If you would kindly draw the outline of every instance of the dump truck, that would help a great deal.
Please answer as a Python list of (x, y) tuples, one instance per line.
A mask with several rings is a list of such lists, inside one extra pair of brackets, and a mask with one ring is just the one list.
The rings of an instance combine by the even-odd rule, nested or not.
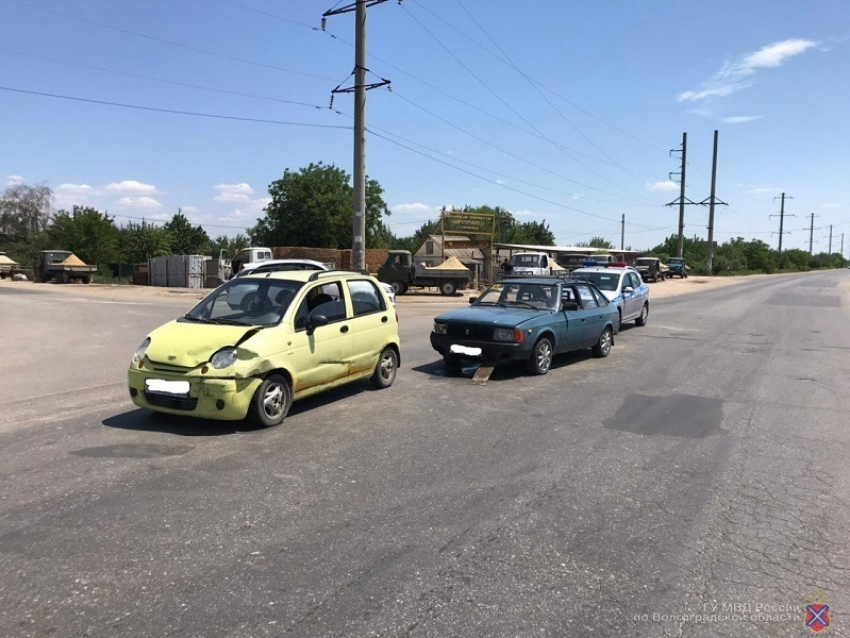
[(468, 287), (471, 280), (471, 272), (456, 257), (451, 257), (438, 266), (430, 267), (414, 264), (411, 252), (403, 250), (390, 250), (386, 260), (379, 268), (377, 276), (379, 281), (390, 284), (397, 295), (405, 294), (410, 287), (438, 287), (442, 295), (452, 295), (458, 290)]
[(75, 280), (87, 284), (91, 283), (98, 266), (87, 265), (70, 251), (56, 250), (40, 251), (35, 261), (34, 277), (36, 282), (47, 282), (54, 281), (60, 283), (67, 283)]
[(19, 264), (7, 256), (4, 252), (0, 252), (0, 279), (13, 278), (15, 274), (18, 274), (23, 272)]

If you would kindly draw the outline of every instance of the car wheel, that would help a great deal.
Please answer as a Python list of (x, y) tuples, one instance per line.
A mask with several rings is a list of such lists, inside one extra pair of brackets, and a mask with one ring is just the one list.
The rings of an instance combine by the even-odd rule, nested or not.
[(395, 294), (398, 295), (404, 294), (405, 288), (404, 284), (400, 281), (394, 281), (390, 284)]
[(384, 389), (390, 387), (393, 383), (396, 377), (398, 369), (398, 356), (394, 349), (387, 347), (381, 353), (375, 370), (370, 379), (372, 386), (378, 389)]
[(252, 399), (249, 410), (251, 421), (255, 424), (262, 427), (270, 427), (282, 424), (292, 404), (292, 392), (290, 383), (284, 376), (277, 374), (270, 374), (258, 387)]
[(456, 287), (454, 283), (450, 281), (446, 281), (440, 285), (440, 290), (441, 294), (448, 296), (448, 295), (452, 295), (456, 292)]
[(528, 372), (534, 375), (545, 375), (551, 368), (553, 357), (553, 348), (550, 340), (544, 337), (537, 342), (532, 350), (531, 357), (527, 360), (526, 365)]
[(613, 334), (611, 329), (606, 327), (603, 331), (597, 344), (592, 347), (592, 352), (594, 356), (601, 358), (607, 357), (609, 355), (613, 342)]
[(645, 326), (648, 321), (649, 312), (649, 308), (648, 303), (645, 303), (638, 318), (635, 320), (636, 326)]

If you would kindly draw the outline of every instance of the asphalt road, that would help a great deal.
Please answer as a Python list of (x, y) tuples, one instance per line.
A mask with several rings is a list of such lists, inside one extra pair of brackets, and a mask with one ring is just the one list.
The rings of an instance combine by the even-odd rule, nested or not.
[(582, 353), (560, 357), (547, 377), (527, 377), (520, 366), (498, 368), (486, 386), (472, 384), (473, 368), (449, 378), (427, 340), (433, 316), (456, 304), (400, 302), (402, 367), (394, 387), (380, 392), (360, 384), (297, 403), (283, 426), (269, 430), (151, 415), (131, 406), (124, 383), (128, 360), (146, 332), (193, 305), (185, 300), (111, 301), (49, 286), (0, 288), (0, 636), (362, 637), (371, 636), (450, 637), (687, 637), (812, 635), (804, 626), (803, 599), (820, 588), (819, 601), (830, 604), (831, 636), (850, 634), (850, 418), (849, 271), (773, 277), (653, 303), (648, 327), (623, 329), (609, 358), (600, 361)]

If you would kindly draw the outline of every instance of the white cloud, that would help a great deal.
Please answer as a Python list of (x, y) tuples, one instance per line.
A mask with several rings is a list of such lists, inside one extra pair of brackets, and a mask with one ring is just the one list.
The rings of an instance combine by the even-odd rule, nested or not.
[(436, 209), (423, 203), (417, 202), (413, 203), (395, 205), (390, 209), (394, 213), (404, 213), (408, 212), (423, 213), (430, 213)]
[(57, 187), (54, 192), (58, 194), (83, 198), (93, 195), (96, 191), (92, 186), (85, 184), (73, 184), (65, 183), (67, 184), (62, 184)]
[(736, 116), (726, 117), (722, 118), (722, 122), (729, 124), (744, 123), (754, 121), (760, 119), (764, 117), (763, 115), (753, 115), (751, 116)]
[(840, 205), (836, 203), (830, 202), (827, 202), (820, 204), (819, 208), (826, 209), (835, 209), (840, 208)]
[(144, 196), (136, 198), (129, 197), (125, 197), (115, 202), (115, 206), (121, 208), (148, 210), (158, 209), (162, 207), (162, 204), (153, 198)]
[(178, 208), (185, 214), (191, 214), (198, 213), (199, 211), (198, 207), (192, 206), (183, 206)]
[(515, 210), (510, 212), (516, 217), (532, 217), (536, 214), (533, 211), (524, 209), (525, 210)]
[(753, 77), (759, 69), (780, 67), (786, 60), (817, 46), (814, 41), (802, 39), (789, 39), (768, 45), (752, 53), (745, 54), (736, 60), (727, 64), (717, 72), (697, 90), (684, 91), (676, 96), (676, 101), (699, 101), (714, 97), (724, 97), (743, 89), (753, 84)]
[(10, 175), (6, 177), (6, 186), (13, 186), (25, 183), (25, 181), (23, 177), (19, 175)]
[(110, 193), (144, 194), (149, 195), (158, 194), (159, 192), (154, 185), (142, 183), (134, 180), (123, 180), (125, 181), (111, 183), (105, 187), (105, 190)]
[(652, 184), (647, 185), (652, 191), (661, 192), (680, 190), (680, 185), (668, 180), (669, 181), (659, 181)]
[(219, 193), (213, 200), (223, 202), (247, 202), (254, 193), (254, 189), (247, 183), (240, 183), (236, 184), (220, 184), (213, 187)]

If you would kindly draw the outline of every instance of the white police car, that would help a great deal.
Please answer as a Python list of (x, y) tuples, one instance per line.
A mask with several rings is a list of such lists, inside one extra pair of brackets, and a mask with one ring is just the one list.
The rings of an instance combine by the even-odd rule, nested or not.
[(634, 320), (639, 327), (647, 324), (649, 313), (649, 286), (642, 281), (637, 271), (630, 267), (583, 267), (575, 270), (569, 275), (573, 278), (587, 280), (597, 286), (611, 303), (616, 306), (620, 314), (620, 323), (627, 321)]

